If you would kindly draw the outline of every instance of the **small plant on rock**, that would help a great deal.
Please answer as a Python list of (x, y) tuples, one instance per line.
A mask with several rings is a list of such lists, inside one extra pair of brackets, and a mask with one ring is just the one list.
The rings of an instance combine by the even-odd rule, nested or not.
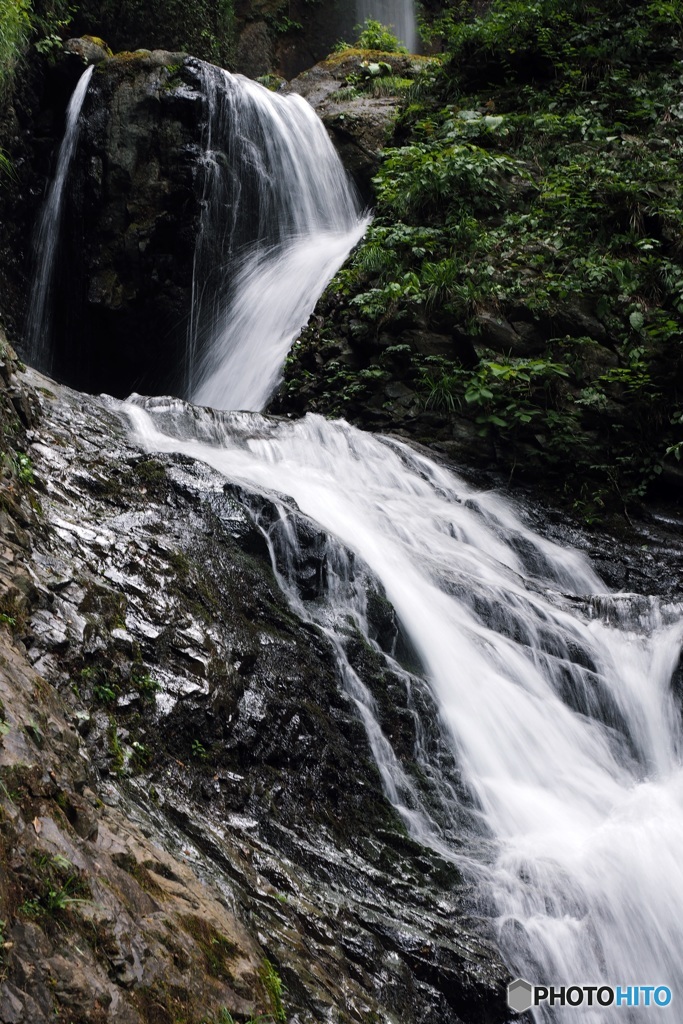
[(207, 760), (208, 756), (208, 752), (202, 743), (198, 739), (193, 739), (191, 746), (191, 752), (193, 757), (198, 760), (203, 761)]
[(377, 20), (367, 18), (361, 28), (356, 44), (358, 48), (396, 53), (408, 53), (407, 49), (398, 39), (389, 26), (383, 25)]

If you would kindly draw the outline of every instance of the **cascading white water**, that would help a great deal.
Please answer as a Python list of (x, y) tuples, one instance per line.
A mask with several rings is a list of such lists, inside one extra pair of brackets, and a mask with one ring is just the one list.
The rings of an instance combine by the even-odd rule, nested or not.
[(416, 53), (418, 45), (418, 38), (415, 5), (413, 0), (356, 0), (356, 16), (359, 24), (363, 24), (368, 19), (373, 19), (390, 28), (401, 43), (405, 45), (410, 53)]
[[(677, 952), (683, 941), (683, 791), (681, 710), (670, 685), (683, 639), (683, 607), (628, 596), (610, 596), (582, 557), (536, 537), (499, 497), (475, 493), (451, 474), (400, 444), (310, 416), (296, 423), (273, 423), (255, 414), (212, 414), (165, 398), (125, 405), (139, 440), (149, 450), (179, 451), (200, 459), (255, 494), (267, 495), (280, 517), (262, 524), (278, 578), (295, 611), (324, 630), (336, 655), (341, 679), (360, 711), (388, 796), (416, 839), (454, 861), (476, 880), (510, 969), (534, 982), (556, 984), (667, 984), (683, 1000), (683, 972)], [(194, 399), (221, 407), (261, 409), (276, 381), (284, 355), (323, 288), (367, 225), (319, 120), (300, 98), (275, 96), (255, 84), (207, 67), (205, 77), (210, 114), (205, 147), (204, 211), (196, 255), (187, 379)], [(40, 364), (63, 190), (78, 132), (78, 116), (91, 72), (86, 71), (70, 104), (67, 131), (40, 229), (40, 270), (31, 300), (30, 358)], [(404, 763), (381, 726), (381, 713), (368, 684), (354, 668), (348, 650), (349, 631), (359, 632), (404, 686), (415, 724), (413, 764)], [(325, 593), (310, 600), (297, 591), (296, 566), (304, 555), (295, 525), (303, 514), (325, 533)], [(421, 669), (375, 641), (364, 584), (382, 586)], [(534, 1011), (536, 1022), (642, 1022), (644, 1010), (558, 1007)], [(366, 14), (390, 23), (410, 47), (411, 42), (393, 15), (374, 9)], [(437, 709), (431, 722), (424, 708)]]
[[(477, 879), (510, 969), (537, 984), (669, 985), (675, 1005), (683, 999), (683, 790), (681, 709), (670, 685), (683, 640), (683, 607), (625, 595), (610, 596), (583, 557), (535, 536), (500, 497), (474, 492), (455, 476), (401, 444), (312, 416), (291, 424), (246, 414), (218, 415), (166, 399), (139, 400), (125, 406), (139, 441), (149, 450), (182, 452), (212, 465), (228, 479), (266, 496), (279, 508), (279, 521), (264, 527), (278, 577), (296, 612), (323, 627), (336, 651), (341, 677), (360, 710), (389, 795), (415, 838), (453, 860)], [(407, 696), (426, 686), (438, 709), (437, 722), (415, 721), (415, 774), (401, 760), (382, 731), (371, 693), (352, 668), (345, 652), (351, 622), (405, 684)], [(423, 667), (422, 675), (409, 671), (373, 641), (363, 583), (379, 579)], [(295, 528), (299, 510), (327, 533), (325, 600), (304, 600), (296, 589), (294, 566), (302, 556)], [(536, 1022), (639, 1022), (656, 1011), (619, 1008), (556, 1008), (533, 1011)], [(463, 815), (461, 792), (469, 794), (467, 815)], [(420, 738), (430, 730), (438, 737), (425, 744)]]
[(50, 300), (54, 278), (55, 260), (60, 234), (66, 182), (77, 145), (80, 131), (79, 117), (94, 68), (92, 64), (82, 74), (73, 93), (67, 108), (65, 133), (58, 154), (55, 172), (39, 217), (35, 239), (35, 265), (28, 307), (24, 346), (27, 361), (33, 366), (49, 372), (52, 365), (50, 345)]
[(201, 226), (196, 248), (186, 387), (194, 402), (225, 409), (262, 409), (272, 392), (290, 346), (307, 321), (321, 292), (364, 232), (368, 222), (325, 129), (307, 102), (297, 95), (277, 95), (249, 79), (200, 64), (208, 107), (204, 159), (204, 199)]

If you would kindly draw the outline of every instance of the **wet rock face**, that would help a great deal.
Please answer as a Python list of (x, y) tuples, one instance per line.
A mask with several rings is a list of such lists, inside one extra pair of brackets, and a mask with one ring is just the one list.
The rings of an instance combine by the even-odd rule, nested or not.
[[(341, 687), (329, 643), (317, 627), (297, 620), (276, 584), (263, 531), (277, 521), (277, 509), (184, 456), (148, 456), (128, 443), (125, 422), (110, 403), (76, 394), (30, 373), (43, 412), (29, 420), (22, 443), (31, 456), (35, 484), (24, 486), (25, 504), (40, 503), (39, 516), (10, 551), (33, 585), (0, 646), (0, 699), (14, 711), (0, 753), (0, 777), (14, 798), (0, 803), (21, 824), (4, 833), (10, 849), (21, 825), (24, 851), (13, 869), (17, 896), (0, 894), (0, 919), (7, 920), (13, 944), (0, 1006), (15, 1024), (47, 1020), (42, 1003), (52, 977), (58, 978), (57, 1004), (73, 1014), (98, 1001), (105, 1019), (125, 1021), (198, 1020), (225, 1005), (239, 1019), (272, 1011), (262, 965), (267, 957), (284, 981), (286, 1018), (293, 1024), (399, 1019), (407, 1024), (496, 1024), (507, 1019), (502, 995), (506, 972), (472, 914), (472, 893), (453, 866), (413, 842), (387, 802), (356, 707)], [(391, 678), (359, 637), (350, 659), (375, 688), (382, 725), (410, 755), (413, 727), (400, 680)], [(77, 866), (78, 899), (52, 928), (26, 913), (26, 899), (43, 899), (44, 883), (32, 868), (43, 855), (63, 857)], [(323, 542), (317, 528), (291, 509), (306, 546), (295, 572), (302, 595), (314, 601), (324, 583)], [(398, 639), (394, 614), (378, 592), (369, 603), (378, 641), (392, 648)], [(58, 949), (59, 927), (73, 933), (82, 959)], [(28, 764), (40, 764), (40, 779), (11, 773)], [(26, 970), (35, 955), (37, 984), (29, 993)], [(8, 668), (10, 646), (21, 665), (21, 678)], [(11, 701), (15, 686), (30, 696), (26, 705)], [(51, 860), (47, 872), (67, 871), (60, 860)], [(110, 884), (113, 896), (98, 896)]]
[[(183, 1018), (197, 1020), (224, 1006), (242, 1016), (257, 1015), (271, 1009), (262, 976), (264, 952), (217, 887), (202, 880), (182, 850), (180, 837), (163, 839), (147, 814), (101, 778), (86, 746), (90, 717), (63, 699), (30, 662), (23, 642), (32, 613), (52, 638), (54, 650), (64, 653), (69, 628), (47, 626), (56, 594), (70, 582), (49, 573), (41, 583), (32, 565), (47, 537), (32, 466), (26, 450), (40, 423), (39, 396), (17, 379), (15, 357), (0, 328), (0, 426), (4, 450), (0, 480), (0, 842), (0, 918), (1, 924), (0, 1019), (7, 1024), (42, 1024), (59, 1019), (100, 1024), (108, 1020), (129, 1024)], [(210, 951), (214, 954), (210, 971), (206, 965)]]
[(54, 325), (54, 373), (80, 389), (125, 395), (132, 390), (178, 391), (178, 373), (183, 361), (192, 283), (192, 267), (199, 214), (199, 199), (195, 184), (205, 110), (196, 63), (180, 54), (156, 51), (127, 54), (101, 61), (95, 69), (83, 107), (81, 136), (69, 183), (59, 260)]

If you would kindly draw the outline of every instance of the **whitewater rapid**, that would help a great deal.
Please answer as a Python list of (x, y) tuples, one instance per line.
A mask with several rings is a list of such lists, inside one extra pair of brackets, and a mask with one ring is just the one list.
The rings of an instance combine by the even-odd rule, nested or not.
[[(461, 479), (400, 443), (311, 415), (291, 424), (247, 414), (219, 415), (165, 399), (137, 399), (124, 406), (138, 441), (148, 451), (181, 452), (215, 467), (226, 479), (267, 497), (280, 510), (276, 525), (263, 526), (278, 577), (295, 611), (324, 629), (331, 641), (342, 680), (360, 709), (388, 794), (414, 837), (457, 863), (476, 879), (503, 953), (513, 971), (537, 984), (667, 984), (674, 990), (674, 1004), (683, 998), (683, 974), (679, 954), (683, 937), (683, 791), (681, 707), (670, 686), (683, 641), (682, 606), (609, 593), (584, 557), (537, 536), (500, 496), (473, 491)], [(409, 686), (426, 685), (437, 708), (437, 721), (417, 727), (413, 764), (404, 764), (382, 730), (369, 687), (353, 670), (344, 652), (350, 623)], [(366, 587), (374, 580), (390, 602), (422, 668), (411, 672), (379, 647), (368, 621)], [(325, 600), (305, 601), (298, 592), (293, 567), (301, 556), (296, 524), (300, 513), (327, 535)], [(644, 1009), (558, 1008), (535, 1011), (537, 1021), (641, 1021)], [(419, 736), (433, 729), (459, 769), (451, 777)], [(463, 839), (459, 791), (467, 793), (470, 855)]]

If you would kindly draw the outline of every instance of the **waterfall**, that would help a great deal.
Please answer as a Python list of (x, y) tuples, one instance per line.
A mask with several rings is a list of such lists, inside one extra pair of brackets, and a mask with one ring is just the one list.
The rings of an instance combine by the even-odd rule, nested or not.
[(362, 25), (368, 18), (378, 21), (382, 24), (390, 27), (395, 36), (404, 44), (411, 53), (416, 53), (418, 45), (418, 38), (415, 5), (413, 0), (356, 0), (356, 15), (358, 23)]
[[(681, 709), (671, 683), (683, 640), (683, 606), (608, 592), (583, 556), (542, 539), (498, 495), (474, 491), (456, 476), (400, 443), (311, 415), (294, 423), (269, 421), (255, 414), (218, 414), (166, 399), (137, 399), (124, 406), (140, 443), (150, 451), (181, 452), (210, 464), (232, 482), (269, 499), (278, 515), (264, 518), (254, 501), (254, 515), (268, 542), (276, 575), (295, 612), (326, 632), (336, 656), (340, 679), (359, 709), (389, 797), (415, 838), (452, 860), (478, 882), (481, 899), (511, 970), (537, 984), (669, 985), (675, 1001), (683, 998), (683, 857), (683, 790)], [(353, 668), (347, 649), (353, 632), (360, 633), (403, 687), (414, 722), (414, 763), (404, 763), (384, 730), (372, 690)], [(378, 641), (369, 612), (367, 586), (380, 588), (393, 608), (416, 665)], [(296, 568), (306, 556), (296, 525), (306, 517), (323, 534), (321, 593), (307, 596), (298, 589)], [(643, 1010), (557, 1007), (533, 1010), (535, 1022), (643, 1021)]]
[(35, 367), (50, 372), (52, 365), (52, 354), (50, 346), (51, 298), (55, 267), (55, 260), (60, 234), (66, 182), (77, 145), (80, 131), (79, 116), (95, 65), (91, 65), (83, 71), (67, 107), (65, 132), (58, 154), (55, 173), (39, 216), (35, 239), (35, 269), (32, 280), (25, 333), (24, 349), (27, 361)]
[(192, 312), (189, 332), (186, 391), (198, 403), (225, 409), (262, 409), (272, 392), (290, 345), (308, 320), (322, 291), (364, 232), (369, 219), (361, 213), (356, 196), (320, 119), (300, 96), (274, 94), (257, 83), (208, 65), (200, 65), (208, 110), (203, 159), (203, 209), (195, 256)]
[[(401, 443), (311, 415), (297, 422), (271, 421), (254, 412), (218, 413), (171, 399), (134, 399), (121, 406), (140, 444), (148, 451), (179, 452), (212, 465), (231, 485), (243, 488), (271, 554), (274, 572), (295, 613), (326, 634), (343, 684), (364, 724), (388, 797), (414, 838), (454, 863), (477, 883), (483, 910), (511, 970), (537, 984), (669, 985), (675, 1001), (683, 999), (683, 865), (683, 739), (680, 702), (671, 685), (683, 642), (683, 605), (628, 595), (610, 595), (583, 556), (546, 541), (527, 527), (522, 514), (493, 493), (478, 493), (453, 474)], [(196, 248), (186, 382), (194, 401), (228, 409), (261, 410), (275, 384), (286, 352), (323, 289), (367, 224), (320, 121), (300, 97), (274, 95), (253, 82), (204, 65), (208, 114), (202, 161), (203, 210)], [(35, 361), (45, 362), (45, 321), (64, 187), (90, 71), (83, 75), (69, 108), (67, 130), (40, 229), (40, 269), (33, 294), (28, 347)], [(353, 640), (360, 637), (404, 695), (404, 707), (413, 730), (411, 757), (397, 747), (382, 720), (381, 700), (352, 657)], [(642, 1022), (642, 1010), (554, 1006), (532, 1010), (535, 1023)], [(318, 537), (319, 580), (311, 592), (298, 584), (311, 532)], [(370, 594), (393, 609), (391, 640), (377, 629)], [(392, 24), (410, 47), (410, 36), (386, 3), (358, 11)]]

